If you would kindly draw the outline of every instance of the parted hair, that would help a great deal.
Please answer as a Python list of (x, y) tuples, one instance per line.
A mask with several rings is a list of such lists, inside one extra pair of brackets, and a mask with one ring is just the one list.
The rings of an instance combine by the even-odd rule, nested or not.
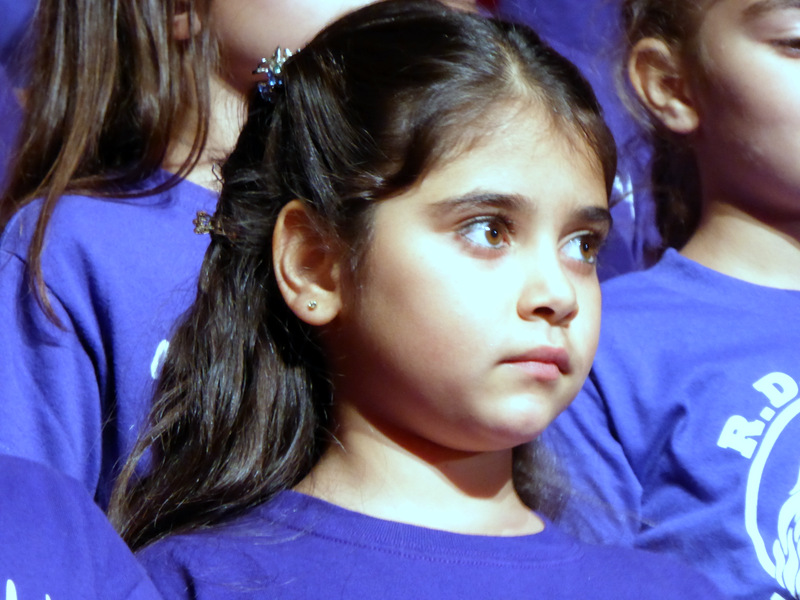
[[(214, 234), (203, 265), (196, 301), (175, 333), (157, 386), (150, 427), (128, 462), (114, 492), (110, 516), (129, 544), (136, 548), (165, 535), (212, 526), (297, 484), (313, 468), (330, 441), (332, 389), (315, 331), (296, 318), (284, 302), (277, 285), (271, 256), (272, 232), (280, 209), (292, 199), (300, 199), (314, 216), (320, 231), (348, 251), (355, 282), (360, 258), (369, 250), (370, 207), (410, 188), (434, 166), (486, 132), (481, 120), (490, 110), (532, 101), (545, 108), (555, 124), (590, 146), (610, 188), (615, 172), (615, 147), (591, 89), (572, 64), (550, 49), (530, 30), (449, 8), (434, 0), (386, 0), (363, 8), (331, 24), (283, 66), (284, 83), (272, 103), (253, 93), (248, 118), (234, 151), (222, 168), (223, 187), (214, 219), (224, 232)], [(144, 459), (149, 468), (142, 475), (136, 465)]]
[[(166, 188), (178, 182), (195, 164), (206, 142), (210, 114), (209, 75), (216, 67), (216, 47), (207, 21), (210, 0), (39, 0), (33, 22), (33, 50), (27, 70), (29, 76), (21, 133), (10, 169), (11, 177), (0, 201), (0, 230), (17, 211), (38, 197), (43, 200), (28, 254), (29, 277), (47, 314), (56, 321), (48, 300), (41, 271), (41, 261), (48, 222), (60, 197), (67, 192), (103, 197), (135, 196), (151, 192), (138, 185), (162, 165), (179, 121), (191, 102), (196, 107), (197, 119), (191, 152), (175, 176), (159, 187)], [(177, 40), (173, 34), (173, 17), (180, 11), (188, 11), (190, 21), (203, 23), (199, 33), (188, 40)]]
[[(672, 132), (642, 106), (633, 92), (625, 93), (629, 105), (645, 128), (645, 136), (652, 150), (650, 169), (651, 191), (655, 202), (657, 226), (662, 239), (661, 253), (667, 247), (681, 248), (694, 233), (699, 223), (701, 211), (701, 195), (699, 174), (694, 156), (685, 138)], [(706, 1), (686, 0), (622, 0), (622, 20), (625, 37), (624, 41), (622, 71), (626, 67), (625, 62), (634, 46), (642, 39), (650, 37), (663, 41), (688, 68), (700, 68), (697, 35)]]

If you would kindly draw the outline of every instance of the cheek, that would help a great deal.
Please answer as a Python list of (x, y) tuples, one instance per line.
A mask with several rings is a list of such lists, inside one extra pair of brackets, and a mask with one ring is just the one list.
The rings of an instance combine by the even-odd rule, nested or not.
[(731, 48), (715, 48), (706, 60), (705, 72), (695, 90), (702, 108), (701, 125), (703, 120), (713, 128), (713, 134), (720, 138), (737, 140), (748, 130), (756, 131), (759, 127), (779, 125), (789, 114), (778, 108), (787, 94), (786, 74), (777, 69), (773, 59), (763, 57), (764, 51), (759, 49), (756, 54), (747, 48), (736, 46)]
[(376, 344), (394, 354), (402, 353), (413, 363), (429, 361), (433, 357), (453, 356), (473, 346), (476, 336), (487, 336), (488, 322), (499, 311), (496, 305), (489, 306), (493, 297), (491, 291), (486, 290), (485, 280), (463, 266), (465, 261), (446, 244), (441, 244), (427, 236), (416, 236), (410, 231), (393, 236), (378, 236), (382, 239), (369, 249), (365, 258), (362, 285), (357, 288), (353, 315), (349, 318), (360, 318), (364, 326), (376, 337)]
[(395, 332), (400, 336), (413, 335), (420, 329), (431, 329), (448, 321), (448, 315), (457, 310), (448, 291), (448, 281), (435, 262), (423, 253), (413, 253), (406, 247), (383, 252), (378, 247), (369, 257), (370, 263), (364, 284), (359, 290), (361, 297), (358, 301), (362, 310), (373, 319), (381, 322), (389, 335)]
[(584, 376), (588, 375), (597, 347), (599, 339), (601, 318), (601, 297), (599, 283), (586, 286), (582, 291), (579, 301), (579, 313), (575, 325), (577, 330), (576, 335), (572, 341), (575, 346), (576, 355), (581, 356), (581, 366)]

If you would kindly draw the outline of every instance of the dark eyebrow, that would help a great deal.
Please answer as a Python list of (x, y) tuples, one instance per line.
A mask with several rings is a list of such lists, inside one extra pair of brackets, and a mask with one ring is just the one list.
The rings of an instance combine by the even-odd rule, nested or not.
[(744, 19), (748, 21), (754, 20), (768, 13), (779, 10), (800, 9), (800, 0), (760, 0), (746, 8), (743, 12)]
[[(503, 194), (479, 192), (475, 192), (439, 201), (428, 207), (434, 217), (451, 213), (453, 211), (466, 211), (478, 209), (493, 208), (521, 212), (533, 212), (537, 209), (535, 201), (517, 194)], [(613, 221), (609, 210), (599, 206), (587, 206), (578, 208), (572, 218), (575, 223), (588, 223), (601, 228), (610, 229)]]
[(463, 195), (442, 200), (431, 205), (429, 209), (434, 216), (461, 210), (465, 211), (477, 208), (492, 208), (520, 211), (532, 206), (531, 201), (519, 195), (513, 194), (503, 194), (479, 192), (471, 192)]
[(609, 210), (605, 208), (594, 206), (579, 208), (574, 217), (577, 222), (586, 223), (590, 223), (595, 226), (610, 232), (613, 223), (613, 219)]

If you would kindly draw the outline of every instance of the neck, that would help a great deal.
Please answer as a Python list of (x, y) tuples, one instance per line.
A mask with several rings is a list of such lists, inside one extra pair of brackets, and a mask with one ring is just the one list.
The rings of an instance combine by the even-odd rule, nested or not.
[(681, 252), (685, 256), (721, 273), (758, 285), (786, 289), (800, 290), (800, 222), (789, 220), (778, 222), (756, 217), (730, 204), (718, 202), (707, 203), (699, 227)]
[(512, 479), (512, 450), (476, 453), (461, 452), (435, 446), (429, 442), (417, 439), (410, 440), (382, 431), (351, 409), (350, 414), (341, 415), (339, 434), (310, 475), (297, 486), (297, 491), (315, 496), (348, 509), (378, 518), (435, 529), (465, 534), (507, 536), (537, 533), (544, 528), (541, 519), (521, 502), (514, 489)]
[[(233, 149), (246, 117), (245, 100), (241, 93), (219, 77), (213, 77), (210, 83), (210, 107), (211, 115), (207, 140), (196, 164), (186, 176), (187, 180), (218, 192), (220, 183), (214, 171), (215, 166), (227, 157), (228, 153)], [(196, 102), (191, 102), (188, 107), (183, 119), (179, 122), (167, 152), (167, 156), (162, 166), (166, 171), (177, 172), (189, 157), (196, 136), (198, 117)]]

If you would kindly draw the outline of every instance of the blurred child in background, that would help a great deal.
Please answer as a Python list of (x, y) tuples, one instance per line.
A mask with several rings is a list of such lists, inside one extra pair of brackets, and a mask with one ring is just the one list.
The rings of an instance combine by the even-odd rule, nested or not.
[(584, 391), (548, 431), (556, 448), (572, 455), (570, 467), (578, 493), (564, 516), (564, 525), (590, 539), (630, 544), (676, 555), (701, 568), (733, 598), (797, 598), (799, 587), (800, 451), (800, 346), (797, 342), (800, 313), (800, 82), (800, 8), (796, 2), (763, 2), (756, 0), (707, 0), (701, 1), (627, 0), (623, 3), (630, 82), (650, 127), (653, 152), (652, 183), (661, 235), (668, 246), (654, 269), (618, 278), (604, 286), (603, 326), (597, 358)]
[(79, 1), (68, 6), (55, 0), (40, 0), (35, 17), (34, 36), (37, 42), (29, 74), (26, 113), (9, 184), (0, 206), (0, 322), (0, 451), (47, 463), (82, 481), (101, 506), (106, 506), (114, 477), (137, 437), (174, 321), (189, 305), (207, 240), (193, 234), (191, 220), (198, 210), (214, 208), (218, 184), (212, 168), (233, 146), (244, 118), (244, 98), (261, 55), (279, 44), (298, 48), (331, 18), (366, 2), (357, 0), (286, 2), (239, 0)]

